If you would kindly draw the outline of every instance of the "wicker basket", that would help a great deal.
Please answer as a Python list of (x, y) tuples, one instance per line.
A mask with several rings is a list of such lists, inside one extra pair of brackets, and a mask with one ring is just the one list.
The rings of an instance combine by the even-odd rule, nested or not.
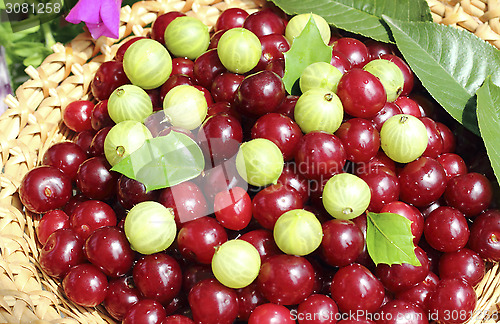
[[(16, 97), (8, 96), (6, 102), (9, 108), (0, 118), (0, 149), (2, 168), (0, 181), (0, 323), (115, 323), (102, 308), (85, 308), (74, 305), (65, 298), (57, 282), (40, 271), (37, 261), (39, 248), (33, 231), (40, 217), (24, 211), (17, 194), (17, 189), (24, 174), (38, 164), (46, 149), (56, 142), (70, 139), (75, 135), (61, 123), (61, 112), (72, 100), (89, 99), (88, 91), (91, 80), (100, 63), (112, 59), (118, 47), (131, 35), (146, 35), (149, 31), (148, 25), (159, 15), (172, 10), (178, 10), (199, 18), (208, 25), (213, 25), (221, 11), (229, 7), (239, 7), (252, 12), (264, 4), (265, 0), (158, 0), (138, 2), (131, 7), (123, 7), (121, 11), (120, 41), (116, 41), (102, 37), (95, 41), (85, 32), (66, 45), (56, 44), (53, 48), (54, 53), (47, 57), (39, 68), (28, 67), (25, 72), (32, 78), (17, 89)], [(465, 28), (500, 48), (500, 0), (454, 0), (446, 1), (428, 0), (436, 22)], [(479, 299), (477, 308), (485, 314), (497, 313), (500, 291), (500, 270), (497, 264), (490, 267), (484, 279), (476, 289)], [(493, 319), (476, 319), (476, 323), (496, 321)]]

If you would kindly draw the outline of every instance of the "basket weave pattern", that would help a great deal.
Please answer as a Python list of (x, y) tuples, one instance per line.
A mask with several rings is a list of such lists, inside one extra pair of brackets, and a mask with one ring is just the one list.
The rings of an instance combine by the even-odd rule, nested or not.
[[(159, 15), (174, 10), (181, 11), (198, 18), (208, 25), (213, 25), (221, 11), (229, 7), (239, 7), (252, 12), (264, 4), (265, 0), (157, 0), (137, 2), (131, 7), (122, 8), (120, 16), (121, 24), (119, 41), (102, 37), (95, 42), (87, 32), (79, 35), (67, 45), (57, 44), (53, 47), (54, 53), (47, 57), (39, 68), (28, 67), (25, 72), (32, 78), (18, 88), (14, 96), (8, 96), (6, 102), (9, 108), (0, 118), (0, 148), (2, 171), (0, 175), (0, 323), (115, 323), (102, 308), (86, 308), (74, 305), (66, 299), (57, 282), (43, 273), (37, 263), (39, 247), (33, 230), (39, 221), (39, 216), (24, 211), (17, 194), (17, 189), (25, 173), (37, 165), (46, 150), (54, 143), (71, 139), (75, 135), (61, 123), (61, 111), (72, 101), (82, 99), (92, 99), (88, 92), (94, 74), (101, 63), (112, 59), (119, 46), (131, 36), (147, 35), (150, 29), (146, 27)], [(467, 29), (500, 48), (500, 0), (485, 0), (447, 1), (427, 0), (433, 13), (433, 17), (436, 22)], [(489, 310), (485, 314), (496, 312), (500, 293), (500, 269), (496, 264), (489, 271), (476, 290), (480, 298), (478, 309)], [(485, 321), (476, 318), (477, 324)]]

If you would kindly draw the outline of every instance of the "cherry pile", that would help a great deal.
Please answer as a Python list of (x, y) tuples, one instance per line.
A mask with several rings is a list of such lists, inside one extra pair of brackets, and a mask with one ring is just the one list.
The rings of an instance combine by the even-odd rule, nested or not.
[[(26, 210), (43, 215), (35, 231), (41, 248), (39, 262), (44, 273), (62, 282), (62, 287), (68, 299), (81, 306), (94, 307), (101, 305), (115, 319), (124, 323), (252, 323), (425, 323), (436, 320), (445, 323), (462, 323), (475, 315), (476, 296), (473, 289), (485, 275), (485, 261), (500, 261), (500, 210), (494, 208), (490, 169), (484, 166), (484, 156), (477, 156), (476, 140), (448, 117), (431, 101), (422, 95), (411, 71), (393, 46), (334, 32), (330, 40), (333, 50), (331, 64), (343, 74), (336, 91), (345, 107), (344, 119), (335, 134), (315, 130), (304, 135), (294, 119), (294, 107), (299, 97), (287, 94), (282, 81), (285, 69), (284, 54), (291, 47), (284, 35), (289, 17), (271, 5), (250, 15), (242, 9), (232, 8), (223, 12), (212, 29), (209, 50), (194, 60), (183, 57), (173, 57), (171, 75), (162, 86), (147, 91), (155, 111), (161, 111), (164, 98), (170, 90), (179, 85), (191, 85), (202, 91), (208, 104), (208, 115), (201, 127), (192, 131), (180, 129), (153, 118), (148, 125), (154, 137), (176, 130), (187, 134), (199, 143), (207, 158), (207, 168), (199, 177), (168, 188), (147, 192), (143, 184), (113, 171), (104, 156), (104, 140), (114, 124), (107, 111), (108, 98), (115, 89), (130, 82), (121, 63), (128, 47), (144, 37), (134, 37), (119, 47), (114, 60), (101, 64), (91, 85), (94, 101), (75, 101), (64, 108), (63, 117), (64, 124), (78, 134), (74, 141), (55, 144), (46, 151), (41, 164), (27, 173), (18, 191)], [(324, 209), (321, 198), (325, 182), (336, 173), (354, 173), (368, 184), (371, 194), (368, 212), (400, 214), (410, 220), (416, 255), (422, 266), (374, 264), (366, 250), (366, 214), (350, 220), (334, 219)], [(143, 201), (155, 201), (173, 210), (178, 230), (175, 242), (165, 251), (144, 256), (132, 250), (122, 227), (129, 209)], [(234, 157), (240, 145), (223, 145), (227, 142), (240, 144), (254, 138), (266, 138), (275, 143), (282, 152), (285, 164), (277, 183), (262, 188), (248, 185), (234, 170)], [(256, 248), (261, 258), (261, 267), (257, 279), (247, 287), (236, 289), (225, 287), (214, 278), (210, 264), (217, 247), (231, 239), (245, 240)], [(384, 122), (398, 113), (416, 116), (426, 127), (429, 143), (421, 157), (406, 164), (393, 162), (381, 150), (379, 133)], [(275, 244), (272, 230), (277, 220), (284, 212), (302, 208), (315, 214), (322, 224), (323, 236), (320, 247), (308, 256), (285, 255)], [(220, 38), (228, 29), (244, 27), (259, 37), (262, 47), (262, 54), (256, 68), (241, 75), (227, 71), (218, 58), (216, 48)], [(378, 57), (394, 62), (404, 74), (404, 87), (395, 101), (387, 103), (381, 83), (361, 67)], [(166, 26), (184, 13), (170, 12), (158, 17), (147, 37), (163, 44)], [(216, 148), (207, 144), (207, 139), (218, 139), (221, 144)]]

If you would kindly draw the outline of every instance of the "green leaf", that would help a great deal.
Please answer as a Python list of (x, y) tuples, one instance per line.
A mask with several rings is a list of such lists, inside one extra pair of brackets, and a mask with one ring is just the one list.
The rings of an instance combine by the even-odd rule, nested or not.
[(477, 117), (482, 138), (485, 144), (488, 156), (498, 182), (500, 183), (500, 144), (499, 140), (500, 136), (500, 87), (499, 87), (493, 83), (489, 76), (477, 92)]
[(122, 160), (111, 169), (123, 174), (128, 177), (143, 183), (148, 191), (169, 187), (194, 178), (199, 175), (203, 171), (205, 164), (203, 153), (197, 144), (188, 136), (184, 134), (172, 131), (167, 135), (147, 140), (143, 146)]
[(425, 0), (272, 0), (275, 4), (287, 13), (291, 15), (305, 13), (313, 13), (323, 16), (328, 23), (345, 30), (381, 41), (386, 42), (391, 42), (389, 31), (381, 19), (383, 14), (400, 20), (409, 21), (433, 21), (428, 4)]
[(312, 63), (321, 62), (330, 62), (332, 55), (332, 47), (326, 45), (322, 39), (318, 28), (311, 15), (308, 22), (299, 36), (295, 38), (290, 49), (284, 53), (285, 61), (285, 73), (283, 79), (285, 88), (289, 94), (297, 95), (301, 93), (298, 85), (298, 81), (304, 69)]
[(401, 215), (390, 213), (377, 213), (367, 212), (367, 230), (366, 237), (367, 251), (375, 264), (383, 263), (388, 265), (406, 263), (417, 266), (421, 265), (414, 252), (415, 247), (413, 243), (413, 236), (411, 232), (411, 221)]
[(500, 84), (500, 52), (494, 47), (467, 31), (457, 29), (453, 27), (424, 22), (404, 22), (385, 17), (392, 31), (397, 46), (412, 69), (427, 90), (444, 109), (459, 122), (474, 133), (479, 134), (476, 115), (476, 92), (483, 83), (487, 76), (491, 75), (492, 81), (496, 84)]

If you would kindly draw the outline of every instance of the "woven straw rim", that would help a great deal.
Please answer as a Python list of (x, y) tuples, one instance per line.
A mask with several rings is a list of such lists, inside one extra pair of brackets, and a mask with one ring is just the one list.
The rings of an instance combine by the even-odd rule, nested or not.
[[(89, 86), (95, 72), (102, 62), (111, 60), (119, 46), (132, 36), (145, 36), (151, 30), (147, 27), (161, 14), (175, 10), (197, 17), (210, 26), (214, 24), (220, 12), (230, 7), (239, 7), (251, 12), (262, 6), (266, 0), (152, 0), (135, 3), (132, 7), (122, 7), (120, 15), (121, 24), (119, 41), (102, 37), (95, 41), (85, 32), (66, 45), (56, 44), (53, 48), (54, 53), (48, 56), (39, 68), (27, 67), (26, 72), (31, 78), (17, 89), (15, 96), (8, 96), (5, 101), (10, 108), (0, 116), (0, 148), (2, 168), (0, 181), (0, 323), (115, 323), (102, 308), (85, 308), (73, 304), (66, 299), (57, 282), (43, 273), (37, 263), (39, 250), (34, 230), (41, 216), (24, 211), (17, 194), (17, 190), (22, 178), (27, 171), (39, 164), (46, 149), (55, 143), (72, 139), (75, 134), (67, 129), (61, 121), (61, 112), (72, 100), (89, 99)], [(500, 3), (496, 0), (439, 1), (428, 0), (435, 22), (466, 29), (500, 48)], [(481, 323), (485, 320), (482, 315), (490, 315), (497, 312), (500, 290), (500, 267), (492, 264), (484, 279), (475, 289), (479, 298), (477, 315), (471, 319), (470, 323)]]

